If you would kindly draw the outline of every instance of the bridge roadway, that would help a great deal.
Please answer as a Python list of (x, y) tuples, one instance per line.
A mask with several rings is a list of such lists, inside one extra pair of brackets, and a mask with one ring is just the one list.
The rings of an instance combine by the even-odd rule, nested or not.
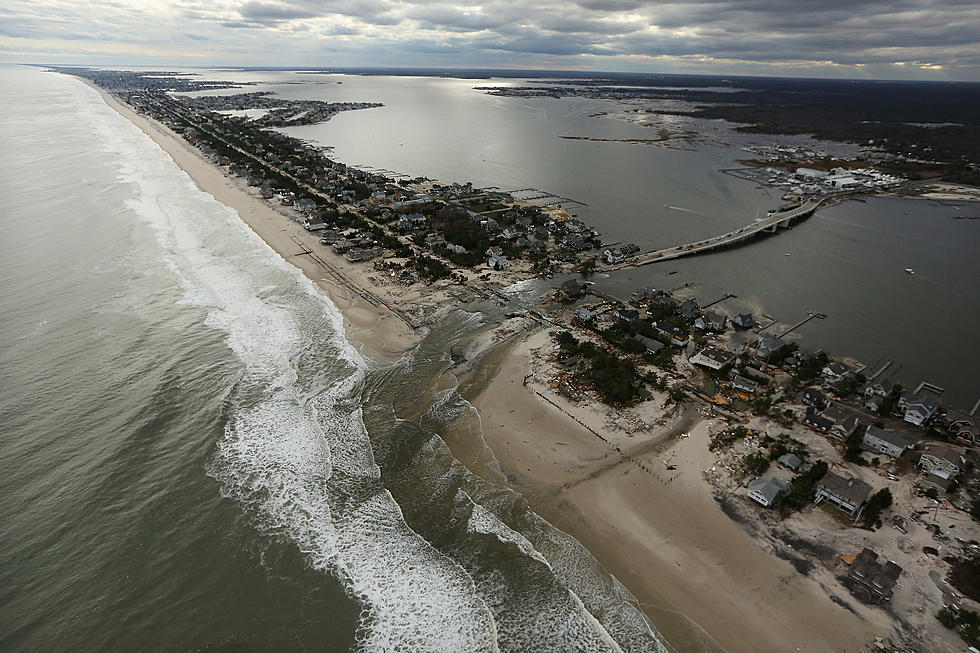
[(807, 201), (799, 207), (783, 213), (778, 213), (759, 220), (733, 231), (701, 241), (641, 254), (621, 264), (611, 266), (612, 269), (645, 265), (652, 263), (674, 259), (732, 245), (755, 237), (764, 233), (775, 233), (781, 228), (789, 228), (791, 221), (810, 216), (825, 199)]

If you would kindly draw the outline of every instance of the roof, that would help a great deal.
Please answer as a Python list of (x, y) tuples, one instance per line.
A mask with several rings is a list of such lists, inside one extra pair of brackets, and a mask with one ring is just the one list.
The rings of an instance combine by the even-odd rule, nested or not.
[(652, 353), (657, 353), (666, 346), (659, 341), (642, 335), (643, 334), (634, 334), (633, 339), (642, 344)]
[(799, 457), (792, 453), (787, 453), (780, 456), (777, 460), (778, 463), (792, 470), (796, 470), (802, 463), (802, 461)]
[(737, 314), (735, 317), (731, 318), (731, 322), (736, 325), (745, 328), (749, 328), (755, 325), (755, 320), (751, 314)]
[(902, 568), (892, 561), (880, 563), (878, 554), (868, 548), (864, 548), (856, 557), (851, 565), (850, 573), (861, 577), (866, 581), (874, 584), (881, 588), (883, 594), (889, 594), (893, 586), (902, 572)]
[(898, 447), (906, 447), (913, 442), (917, 438), (915, 434), (909, 431), (886, 431), (873, 425), (869, 425), (866, 430), (865, 437), (873, 437)]
[(785, 490), (789, 485), (788, 481), (781, 480), (771, 476), (765, 476), (752, 481), (748, 486), (748, 492), (754, 492), (759, 494), (766, 498), (767, 503), (771, 503), (781, 491)]
[(832, 471), (828, 471), (826, 475), (818, 482), (818, 487), (822, 487), (835, 494), (845, 498), (854, 503), (859, 504), (864, 502), (873, 489), (870, 485), (852, 477), (846, 477), (840, 476)]
[(946, 445), (926, 445), (922, 453), (923, 456), (928, 455), (936, 458), (945, 460), (959, 468), (964, 464), (960, 453), (950, 446)]
[(697, 356), (703, 357), (722, 365), (726, 364), (735, 358), (735, 354), (722, 348), (711, 346), (707, 346), (702, 351), (697, 354)]

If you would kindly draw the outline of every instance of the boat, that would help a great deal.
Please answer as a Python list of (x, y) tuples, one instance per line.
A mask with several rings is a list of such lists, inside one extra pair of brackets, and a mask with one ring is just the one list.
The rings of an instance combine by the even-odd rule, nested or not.
[(905, 272), (908, 274), (914, 274), (914, 270), (910, 268), (905, 268)]

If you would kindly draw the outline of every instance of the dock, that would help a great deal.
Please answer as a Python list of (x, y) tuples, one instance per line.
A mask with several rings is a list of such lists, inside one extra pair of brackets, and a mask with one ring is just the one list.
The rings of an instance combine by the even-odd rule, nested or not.
[(782, 338), (788, 334), (802, 326), (813, 319), (826, 319), (827, 315), (820, 313), (808, 313), (808, 316), (799, 322), (780, 333), (775, 336), (777, 338)]

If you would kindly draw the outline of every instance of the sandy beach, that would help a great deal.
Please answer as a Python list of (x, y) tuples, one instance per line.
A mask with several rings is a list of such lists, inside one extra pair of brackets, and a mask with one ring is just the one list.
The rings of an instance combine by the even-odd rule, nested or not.
[[(636, 434), (610, 427), (610, 415), (557, 398), (536, 378), (532, 350), (550, 346), (548, 331), (539, 331), (519, 341), (503, 359), (493, 380), (475, 399), (485, 439), (510, 483), (530, 498), (537, 512), (578, 539), (633, 593), (679, 650), (777, 651), (859, 651), (879, 630), (833, 602), (818, 584), (799, 574), (790, 564), (773, 556), (721, 511), (701, 473), (713, 463), (706, 446), (708, 423), (691, 407), (656, 421), (656, 427)], [(419, 336), (398, 314), (361, 297), (365, 288), (384, 302), (409, 302), (419, 296), (399, 287), (376, 287), (368, 268), (343, 264), (341, 259), (325, 253), (327, 268), (303, 249), (324, 251), (318, 240), (284, 211), (262, 200), (240, 180), (227, 175), (176, 134), (94, 86), (108, 104), (152, 138), (204, 190), (235, 211), (271, 247), (310, 278), (342, 310), (349, 337), (379, 360), (393, 360), (417, 343)]]
[[(482, 419), (483, 434), (508, 478), (529, 497), (540, 514), (582, 542), (638, 599), (642, 606), (680, 650), (702, 650), (712, 644), (682, 619), (670, 620), (670, 613), (681, 612), (703, 629), (721, 647), (729, 651), (860, 651), (885, 625), (865, 621), (833, 602), (821, 586), (798, 573), (790, 564), (766, 551), (739, 525), (723, 513), (701, 473), (714, 463), (707, 445), (710, 422), (690, 413), (654, 433), (617, 438), (603, 429), (602, 419), (587, 424), (612, 441), (605, 443), (576, 420), (554, 409), (537, 392), (544, 389), (532, 381), (525, 387), (522, 379), (532, 372), (535, 358), (530, 351), (546, 343), (547, 332), (540, 332), (516, 346), (502, 362), (494, 380), (474, 401)], [(689, 437), (673, 436), (680, 426)]]
[[(360, 345), (365, 354), (378, 360), (393, 361), (418, 342), (420, 336), (394, 312), (374, 305), (361, 296), (361, 292), (374, 284), (368, 279), (370, 265), (355, 267), (344, 263), (343, 259), (325, 251), (315, 233), (308, 232), (297, 222), (260, 197), (241, 180), (226, 174), (180, 136), (164, 125), (138, 113), (116, 98), (86, 80), (75, 77), (98, 91), (105, 102), (149, 136), (191, 177), (200, 189), (210, 194), (219, 202), (235, 210), (246, 224), (283, 258), (297, 267), (323, 291), (344, 315), (347, 337)], [(414, 298), (402, 286), (389, 289), (372, 289), (372, 293), (388, 301), (405, 301)], [(313, 257), (303, 254), (303, 249), (319, 251), (328, 264), (333, 263), (329, 270)], [(337, 269), (344, 265), (342, 273)]]

